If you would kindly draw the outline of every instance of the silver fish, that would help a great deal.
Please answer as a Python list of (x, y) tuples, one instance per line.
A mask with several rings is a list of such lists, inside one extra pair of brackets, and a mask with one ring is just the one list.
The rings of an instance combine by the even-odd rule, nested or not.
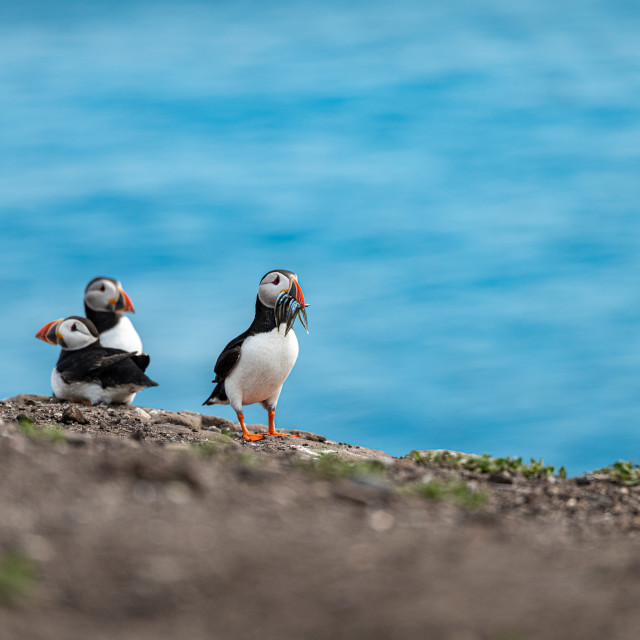
[(308, 326), (308, 321), (306, 311), (306, 307), (310, 306), (311, 305), (307, 304), (299, 310), (299, 312), (298, 316), (301, 323), (307, 333), (309, 333)]
[(308, 333), (308, 322), (305, 309), (295, 297), (286, 292), (282, 292), (277, 300), (274, 312), (276, 324), (279, 330), (280, 324), (286, 323), (285, 337), (293, 326), (298, 316), (304, 328)]

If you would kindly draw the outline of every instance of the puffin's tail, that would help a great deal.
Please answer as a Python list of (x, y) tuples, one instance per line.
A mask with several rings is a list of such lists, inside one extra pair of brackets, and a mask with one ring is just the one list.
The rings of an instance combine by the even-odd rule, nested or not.
[(222, 404), (228, 403), (228, 399), (225, 392), (224, 387), (224, 381), (220, 381), (213, 390), (210, 396), (203, 403), (203, 405)]
[(147, 387), (154, 387), (159, 386), (158, 383), (152, 380), (145, 375), (142, 377), (144, 377), (146, 384)]

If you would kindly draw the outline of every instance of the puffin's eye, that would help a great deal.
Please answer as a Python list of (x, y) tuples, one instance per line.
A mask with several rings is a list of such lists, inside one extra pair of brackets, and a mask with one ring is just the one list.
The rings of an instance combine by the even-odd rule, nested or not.
[(278, 276), (276, 276), (275, 280), (274, 278), (273, 284), (278, 285), (280, 281), (280, 277)]
[(71, 326), (70, 330), (73, 331), (77, 331), (77, 327), (75, 323)]
[(100, 291), (104, 291), (103, 292), (105, 291), (105, 286), (103, 283), (100, 287)]

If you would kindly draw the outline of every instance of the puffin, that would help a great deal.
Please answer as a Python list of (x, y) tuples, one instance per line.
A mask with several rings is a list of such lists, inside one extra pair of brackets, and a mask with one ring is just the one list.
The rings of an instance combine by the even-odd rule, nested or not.
[[(296, 274), (283, 268), (267, 272), (260, 282), (255, 307), (255, 317), (247, 330), (229, 342), (220, 354), (214, 367), (215, 378), (212, 382), (216, 385), (212, 392), (202, 405), (229, 404), (236, 413), (241, 427), (244, 440), (255, 441), (274, 436), (289, 436), (275, 431), (275, 412), (283, 384), (295, 364), (299, 350), (298, 341), (292, 327), (297, 316), (308, 333), (305, 299)], [(268, 433), (251, 434), (245, 427), (243, 406), (258, 403), (268, 412)]]
[(98, 330), (90, 320), (75, 315), (47, 323), (34, 336), (48, 343), (61, 346), (62, 350), (51, 377), (52, 391), (57, 398), (93, 405), (101, 403), (110, 404), (128, 403), (132, 401), (136, 393), (144, 388), (158, 386), (156, 382), (147, 377), (144, 372), (147, 364), (144, 357), (124, 350), (105, 347), (100, 344)]
[(129, 352), (142, 353), (142, 342), (131, 321), (123, 313), (135, 313), (133, 304), (130, 298), (124, 290), (120, 282), (112, 278), (104, 277), (96, 277), (87, 284), (84, 295), (85, 315), (99, 331), (100, 343), (103, 347), (119, 349)]

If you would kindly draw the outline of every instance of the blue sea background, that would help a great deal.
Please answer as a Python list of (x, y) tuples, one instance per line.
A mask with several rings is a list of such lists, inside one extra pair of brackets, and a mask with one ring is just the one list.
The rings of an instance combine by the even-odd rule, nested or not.
[[(198, 411), (211, 390), (212, 367), (221, 348), (250, 324), (259, 277), (275, 266), (295, 270), (309, 303), (310, 336), (297, 324), (301, 354), (281, 396), (277, 419), (282, 428), (298, 427), (400, 456), (417, 447), (538, 457), (576, 473), (640, 455), (640, 5), (634, 1), (518, 1), (272, 2), (0, 2), (0, 355), (0, 398), (24, 392), (48, 393), (57, 350), (33, 338), (44, 322), (82, 312), (82, 289), (97, 274), (119, 278), (137, 307), (133, 320), (152, 359), (149, 374), (161, 385), (136, 397), (138, 405)], [(265, 422), (261, 407), (247, 407), (248, 422)], [(229, 406), (205, 409), (232, 418)]]

